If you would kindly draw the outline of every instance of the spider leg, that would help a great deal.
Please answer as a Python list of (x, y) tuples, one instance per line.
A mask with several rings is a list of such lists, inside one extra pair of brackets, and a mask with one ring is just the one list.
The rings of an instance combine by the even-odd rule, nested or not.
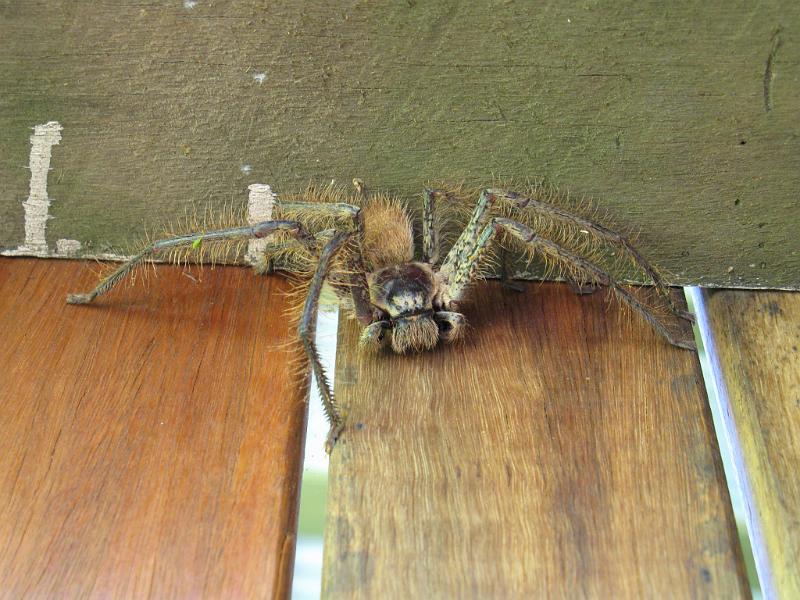
[(263, 253), (267, 260), (252, 263), (251, 266), (258, 275), (266, 275), (274, 273), (278, 268), (275, 264), (273, 255), (287, 250), (296, 248), (297, 244), (297, 239), (277, 242), (268, 242), (263, 249)]
[(600, 224), (559, 207), (537, 199), (523, 196), (515, 192), (491, 189), (489, 193), (496, 197), (511, 201), (516, 207), (529, 209), (537, 213), (570, 223), (586, 231), (591, 233), (617, 247), (650, 279), (657, 293), (662, 297), (670, 311), (675, 315), (691, 322), (695, 321), (694, 315), (675, 306), (667, 286), (660, 275), (653, 267), (638, 251), (626, 237)]
[(105, 278), (90, 292), (82, 294), (69, 294), (66, 301), (70, 304), (86, 304), (91, 302), (99, 296), (108, 292), (127, 276), (136, 267), (151, 257), (163, 251), (183, 247), (198, 245), (204, 242), (238, 239), (265, 238), (279, 231), (287, 232), (295, 236), (302, 242), (313, 247), (314, 239), (299, 222), (286, 220), (263, 221), (254, 225), (197, 233), (188, 234), (160, 240), (153, 242), (132, 258), (118, 267), (115, 271)]
[[(448, 254), (441, 270), (446, 276), (452, 273), (456, 265), (463, 261), (474, 247), (477, 240), (490, 215), (490, 211), (496, 199), (496, 194), (491, 190), (483, 190), (474, 209), (470, 220), (460, 236)], [(502, 249), (500, 259), (500, 270), (499, 275), (502, 286), (515, 291), (522, 291), (522, 287), (511, 280), (508, 274), (508, 268), (506, 250)]]
[(435, 199), (442, 193), (440, 189), (424, 188), (423, 205), (422, 233), (423, 253), (423, 261), (429, 264), (435, 264), (439, 259), (440, 250), (439, 233), (435, 224)]
[(511, 219), (499, 217), (494, 217), (484, 228), (466, 262), (459, 267), (450, 290), (450, 297), (454, 300), (460, 299), (463, 295), (467, 285), (477, 272), (479, 260), (492, 240), (498, 232), (504, 231), (531, 247), (539, 250), (556, 261), (568, 265), (598, 283), (613, 289), (621, 300), (642, 316), (653, 328), (672, 344), (678, 347), (691, 350), (697, 350), (694, 341), (679, 338), (665, 325), (651, 309), (628, 291), (610, 274), (594, 263), (571, 252), (562, 246), (541, 236), (531, 228)]
[(471, 218), (459, 237), (448, 253), (440, 270), (447, 280), (458, 270), (458, 266), (468, 262), (470, 254), (474, 251), (475, 245), (490, 215), (490, 210), (495, 200), (495, 195), (488, 190), (483, 190), (473, 211)]
[(337, 218), (356, 220), (360, 211), (360, 207), (352, 204), (337, 202), (310, 202), (304, 201), (282, 200), (279, 198), (276, 203), (282, 217), (291, 218), (298, 221), (303, 220), (303, 215), (310, 220), (339, 219)]
[(330, 425), (330, 430), (326, 444), (326, 449), (329, 454), (343, 429), (343, 422), (340, 409), (336, 401), (327, 376), (320, 359), (315, 340), (320, 293), (324, 282), (330, 273), (331, 266), (334, 258), (353, 234), (348, 232), (341, 232), (335, 234), (323, 248), (317, 267), (311, 282), (300, 323), (298, 327), (298, 333), (308, 357), (319, 388), (326, 417)]
[(391, 322), (387, 320), (380, 320), (372, 323), (363, 329), (359, 342), (361, 347), (374, 350), (380, 348), (386, 338), (385, 335), (386, 331), (391, 330)]
[(346, 203), (336, 203), (293, 201), (279, 201), (278, 204), (281, 214), (299, 220), (306, 218), (312, 221), (317, 220), (327, 221), (330, 225), (335, 219), (346, 219), (351, 221), (354, 229), (356, 250), (349, 258), (347, 282), (339, 285), (335, 282), (330, 282), (333, 286), (349, 294), (352, 300), (354, 311), (359, 322), (363, 325), (369, 325), (373, 320), (373, 310), (370, 302), (365, 263), (363, 256), (364, 222), (362, 212), (359, 206)]

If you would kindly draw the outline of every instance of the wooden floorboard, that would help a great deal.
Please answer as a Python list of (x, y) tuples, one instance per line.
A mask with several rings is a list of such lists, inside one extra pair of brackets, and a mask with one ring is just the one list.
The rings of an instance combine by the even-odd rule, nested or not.
[(341, 323), (335, 388), (347, 414), (347, 429), (332, 454), (323, 584), (325, 598), (747, 598), (749, 591), (697, 355), (668, 345), (640, 321), (604, 301), (603, 294), (579, 298), (561, 284), (531, 285), (521, 295), (487, 283), (476, 290), (474, 304), (466, 310), (472, 324), (465, 344), (415, 356), (371, 355), (357, 352), (358, 326), (350, 320)]
[(124, 290), (92, 306), (66, 306), (65, 293), (84, 290), (96, 281), (91, 263), (0, 259), (0, 598), (96, 598), (281, 597), (288, 592), (292, 569), (299, 479), (306, 413), (306, 377), (299, 373), (296, 350), (285, 346), (294, 336), (283, 315), (285, 281), (277, 277), (256, 278), (242, 268), (204, 269), (199, 283), (183, 275), (181, 268), (161, 267), (147, 286)]
[(734, 460), (747, 507), (746, 514), (760, 581), (766, 598), (800, 598), (800, 294), (796, 293), (706, 290), (702, 296), (704, 308), (702, 323), (708, 351), (713, 358), (725, 426), (734, 450)]

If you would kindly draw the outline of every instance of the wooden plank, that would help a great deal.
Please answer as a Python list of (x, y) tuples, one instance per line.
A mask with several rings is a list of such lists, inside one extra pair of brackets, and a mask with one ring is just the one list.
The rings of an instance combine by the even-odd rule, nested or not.
[(0, 259), (0, 381), (0, 598), (285, 597), (288, 593), (292, 570), (301, 457), (304, 437), (306, 381), (297, 376), (285, 343), (294, 336), (283, 318), (285, 281), (277, 277), (257, 278), (240, 268), (206, 269), (198, 286), (172, 267), (160, 268), (147, 293), (140, 287), (129, 289), (91, 307), (65, 306), (64, 295), (96, 280), (89, 266), (73, 262)]
[(667, 345), (639, 321), (623, 316), (618, 306), (607, 307), (601, 296), (577, 297), (564, 284), (531, 285), (522, 296), (488, 283), (478, 289), (468, 315), (473, 327), (465, 344), (416, 356), (368, 355), (356, 352), (357, 326), (342, 319), (336, 381), (339, 398), (347, 413), (348, 428), (332, 454), (323, 584), (325, 598), (733, 598), (750, 597), (697, 356)]
[(726, 430), (734, 451), (736, 468), (747, 509), (748, 525), (760, 580), (766, 598), (800, 598), (800, 476), (797, 469), (800, 464), (800, 295), (792, 293), (725, 291), (704, 292), (699, 307), (701, 330), (712, 361)]
[(245, 0), (100, 3), (71, 0), (7, 0), (0, 4), (0, 248), (14, 249), (25, 239), (23, 202), (29, 195), (30, 128), (55, 120), (63, 126), (61, 143), (53, 148), (49, 192), (53, 220), (47, 222), (48, 252), (55, 253), (57, 239), (77, 239), (86, 255), (129, 252), (131, 240), (148, 225), (179, 216), (192, 204), (244, 203), (248, 183), (272, 183), (279, 192), (294, 191), (309, 181), (364, 179), (370, 186), (416, 199), (426, 179), (488, 183), (495, 177), (542, 178), (566, 190), (594, 196), (622, 224), (640, 232), (644, 253), (683, 283), (731, 286), (800, 287), (800, 248), (785, 246), (800, 227), (800, 119), (800, 5), (797, 1), (664, 3), (614, 2), (449, 2), (318, 0), (296, 3)]

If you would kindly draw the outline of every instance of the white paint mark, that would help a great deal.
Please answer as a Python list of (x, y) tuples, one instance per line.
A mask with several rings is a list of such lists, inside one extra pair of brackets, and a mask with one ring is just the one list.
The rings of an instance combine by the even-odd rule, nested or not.
[[(31, 173), (29, 197), (22, 203), (25, 210), (25, 242), (15, 249), (0, 251), (1, 256), (73, 257), (81, 250), (80, 241), (69, 239), (57, 239), (55, 253), (49, 254), (45, 236), (47, 220), (51, 218), (49, 214), (49, 207), (52, 200), (47, 194), (47, 179), (50, 168), (52, 146), (60, 143), (62, 127), (56, 120), (33, 127), (34, 132), (30, 139), (32, 148), (30, 153), (29, 168)], [(131, 256), (109, 253), (92, 253), (90, 258), (123, 262), (129, 260)]]
[(112, 261), (119, 262), (126, 262), (134, 258), (134, 255), (127, 255), (108, 252), (102, 252), (98, 253), (84, 254), (83, 258), (90, 258), (98, 260)]
[[(248, 204), (248, 221), (251, 226), (261, 222), (271, 220), (276, 196), (269, 185), (256, 183), (248, 186), (249, 191)], [(246, 256), (246, 260), (251, 264), (256, 264), (265, 251), (268, 240), (257, 239), (248, 241), (248, 250)]]
[(81, 250), (81, 244), (78, 240), (68, 239), (58, 239), (56, 242), (56, 253), (63, 256), (75, 256)]
[(257, 73), (253, 74), (253, 78), (259, 85), (263, 84), (266, 78), (266, 74), (262, 72)]
[(251, 173), (252, 169), (252, 166), (248, 164), (244, 164), (240, 166), (240, 170), (243, 174), (247, 174)]
[(45, 234), (47, 221), (50, 217), (49, 208), (51, 200), (47, 194), (47, 179), (50, 168), (52, 146), (60, 143), (62, 126), (57, 121), (52, 121), (45, 124), (37, 125), (33, 128), (34, 132), (30, 138), (31, 148), (29, 163), (29, 167), (31, 174), (28, 198), (23, 203), (25, 214), (25, 242), (15, 250), (12, 254), (46, 256), (48, 251)]
[(192, 9), (196, 7), (198, 3), (197, 0), (184, 0), (183, 4), (184, 8), (191, 10)]

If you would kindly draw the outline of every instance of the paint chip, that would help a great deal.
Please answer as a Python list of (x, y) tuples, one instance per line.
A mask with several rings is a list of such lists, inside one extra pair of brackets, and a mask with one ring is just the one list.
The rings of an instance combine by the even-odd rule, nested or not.
[(192, 9), (196, 7), (198, 3), (197, 0), (184, 0), (183, 4), (184, 8), (191, 10)]
[(81, 250), (81, 245), (80, 241), (71, 239), (58, 239), (56, 242), (56, 253), (63, 256), (75, 256)]
[[(272, 191), (270, 185), (257, 183), (248, 186), (249, 191), (248, 204), (248, 223), (252, 225), (272, 219), (272, 214), (276, 196)], [(250, 264), (257, 264), (263, 257), (269, 240), (263, 239), (256, 239), (248, 241), (248, 248), (246, 256), (246, 261)]]
[(31, 147), (29, 163), (29, 169), (31, 174), (28, 198), (23, 202), (25, 223), (25, 243), (17, 248), (16, 253), (25, 255), (47, 256), (48, 250), (45, 233), (47, 220), (50, 219), (49, 208), (52, 199), (48, 197), (47, 182), (51, 162), (52, 146), (58, 145), (61, 139), (62, 126), (57, 121), (51, 121), (44, 124), (37, 125), (33, 128), (34, 132), (30, 139)]
[(242, 164), (240, 167), (240, 171), (244, 174), (250, 174), (252, 170), (252, 166), (249, 164)]
[(266, 77), (266, 73), (260, 72), (258, 73), (253, 74), (253, 78), (260, 86), (265, 81)]

